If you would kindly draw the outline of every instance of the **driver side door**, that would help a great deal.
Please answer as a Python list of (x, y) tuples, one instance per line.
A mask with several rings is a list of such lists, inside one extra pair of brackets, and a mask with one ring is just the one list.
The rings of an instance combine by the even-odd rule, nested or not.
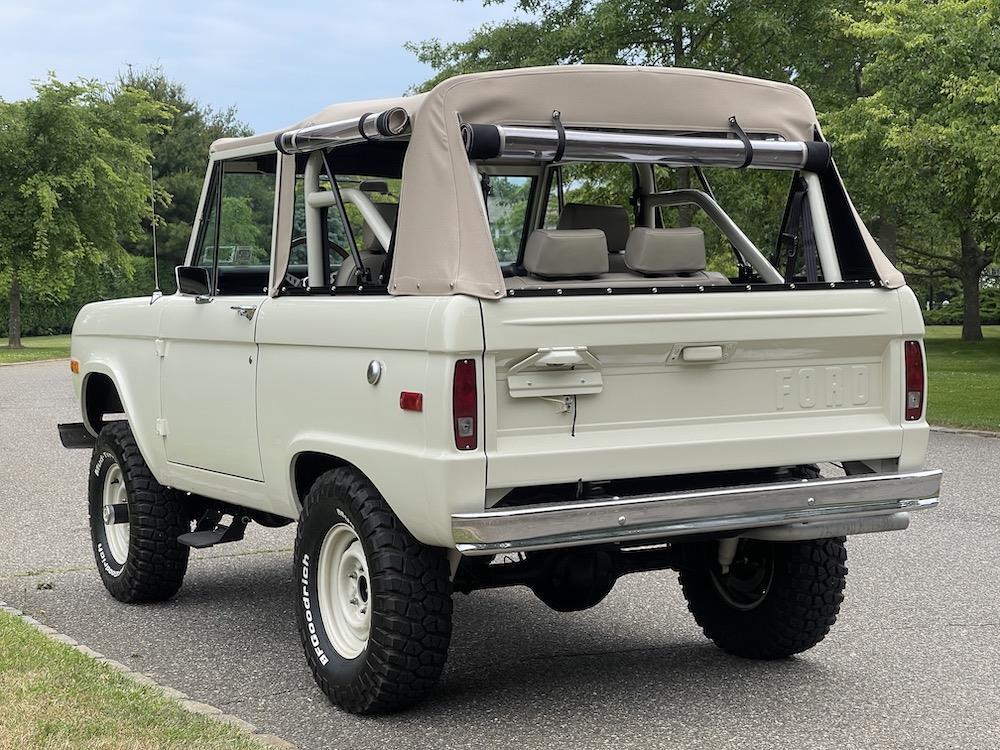
[(157, 348), (161, 358), (161, 419), (158, 427), (164, 439), (167, 460), (174, 464), (257, 481), (263, 480), (258, 444), (256, 391), (257, 351), (254, 333), (260, 307), (266, 302), (274, 208), (276, 160), (274, 154), (221, 161), (215, 165), (190, 263), (208, 269), (212, 287), (209, 295), (176, 294), (160, 300), (164, 305)]

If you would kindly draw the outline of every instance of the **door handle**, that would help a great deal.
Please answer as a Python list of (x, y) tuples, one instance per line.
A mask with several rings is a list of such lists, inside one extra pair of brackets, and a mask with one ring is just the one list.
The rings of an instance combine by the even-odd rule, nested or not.
[(723, 360), (723, 347), (720, 345), (706, 345), (702, 346), (687, 346), (682, 349), (681, 354), (682, 360), (686, 362), (717, 362)]
[(673, 345), (667, 357), (666, 365), (693, 365), (719, 363), (728, 363), (736, 352), (737, 342), (701, 342), (693, 343), (677, 343)]
[(258, 306), (253, 305), (233, 305), (229, 308), (236, 311), (239, 316), (245, 317), (247, 321), (252, 321)]

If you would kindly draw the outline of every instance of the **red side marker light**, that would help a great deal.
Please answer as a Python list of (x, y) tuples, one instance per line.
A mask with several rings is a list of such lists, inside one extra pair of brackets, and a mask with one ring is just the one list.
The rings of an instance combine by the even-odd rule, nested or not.
[(400, 408), (403, 410), (422, 412), (423, 404), (423, 393), (403, 391), (400, 395)]

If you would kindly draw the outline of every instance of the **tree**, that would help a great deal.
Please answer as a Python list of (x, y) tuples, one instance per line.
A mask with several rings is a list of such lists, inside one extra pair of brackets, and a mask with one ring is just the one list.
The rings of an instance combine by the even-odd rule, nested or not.
[(0, 102), (0, 281), (9, 291), (9, 347), (20, 348), (20, 302), (23, 293), (58, 300), (66, 297), (79, 273), (105, 266), (130, 276), (133, 267), (122, 243), (139, 235), (141, 219), (149, 215), (149, 137), (164, 128), (164, 109), (139, 90), (110, 91), (106, 86), (90, 81), (63, 83), (52, 77), (35, 85), (35, 98), (20, 102)]
[(846, 16), (846, 33), (868, 48), (870, 58), (862, 73), (861, 97), (828, 116), (839, 160), (856, 179), (866, 211), (893, 227), (899, 226), (899, 256), (904, 269), (926, 277), (945, 277), (960, 280), (964, 296), (963, 335), (964, 340), (981, 340), (980, 293), (982, 274), (994, 258), (1000, 224), (1000, 106), (1000, 4), (995, 0), (893, 0), (872, 4), (866, 17)]
[[(161, 282), (169, 292), (173, 283), (173, 267), (183, 263), (200, 197), (211, 144), (215, 139), (250, 135), (250, 128), (238, 120), (234, 106), (219, 112), (199, 103), (190, 96), (183, 85), (168, 78), (159, 67), (137, 70), (128, 67), (120, 76), (114, 87), (115, 92), (140, 91), (164, 107), (167, 113), (166, 128), (149, 133), (149, 143), (153, 156), (152, 166), (156, 190), (157, 240)], [(125, 246), (130, 253), (147, 257), (152, 255), (151, 231), (147, 230)]]
[[(530, 65), (585, 63), (612, 63), (709, 68), (784, 81), (809, 70), (811, 80), (824, 82), (823, 89), (849, 88), (854, 76), (854, 62), (850, 54), (833, 54), (833, 48), (842, 45), (833, 10), (846, 10), (854, 6), (850, 0), (811, 1), (807, 0), (512, 0), (511, 5), (527, 17), (477, 29), (466, 41), (444, 44), (434, 39), (408, 45), (418, 58), (439, 72), (426, 86), (454, 74)], [(506, 0), (484, 0), (484, 4), (500, 4)], [(822, 66), (811, 63), (821, 57), (827, 61)]]

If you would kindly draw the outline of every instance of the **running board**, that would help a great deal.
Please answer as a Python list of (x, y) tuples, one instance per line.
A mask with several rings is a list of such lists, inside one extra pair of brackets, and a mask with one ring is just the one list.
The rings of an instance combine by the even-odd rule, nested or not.
[(94, 447), (96, 443), (96, 439), (87, 429), (83, 423), (78, 422), (76, 423), (66, 423), (58, 424), (58, 429), (61, 442), (64, 448), (71, 449), (90, 449)]
[[(181, 535), (176, 538), (179, 543), (189, 547), (199, 549), (211, 547), (220, 544), (239, 541), (244, 538), (245, 529), (250, 519), (245, 516), (234, 516), (232, 522), (228, 525), (218, 523), (219, 514), (211, 514), (215, 517), (211, 520), (204, 518), (200, 521), (196, 530)], [(202, 528), (210, 525), (210, 528)]]

